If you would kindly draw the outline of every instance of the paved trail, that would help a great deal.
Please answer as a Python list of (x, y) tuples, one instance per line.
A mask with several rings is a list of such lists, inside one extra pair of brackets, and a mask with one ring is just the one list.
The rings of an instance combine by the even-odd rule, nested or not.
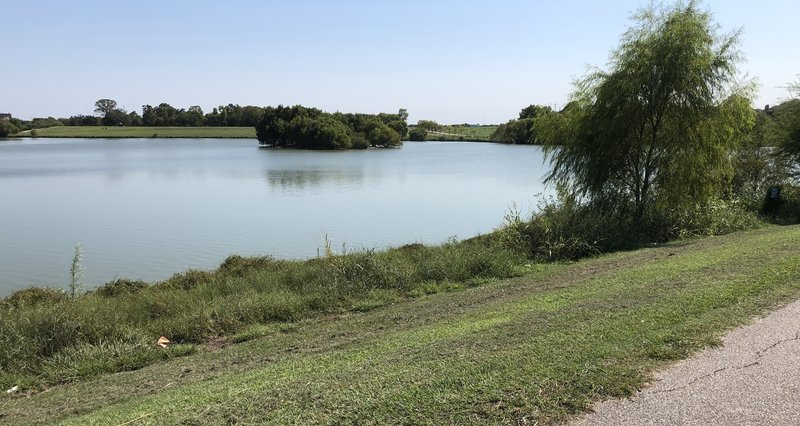
[(724, 346), (703, 352), (659, 373), (651, 386), (629, 399), (607, 401), (595, 405), (593, 413), (576, 420), (575, 425), (800, 425), (800, 300), (747, 326), (733, 331), (724, 337)]

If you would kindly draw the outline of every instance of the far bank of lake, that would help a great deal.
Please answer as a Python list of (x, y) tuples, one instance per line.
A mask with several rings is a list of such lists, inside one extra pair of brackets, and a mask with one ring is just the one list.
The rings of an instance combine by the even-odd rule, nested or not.
[[(15, 136), (17, 137), (58, 138), (78, 138), (91, 139), (95, 138), (108, 139), (131, 138), (204, 138), (227, 139), (256, 139), (255, 127), (215, 127), (210, 126), (200, 127), (162, 127), (140, 126), (57, 126), (24, 131)], [(497, 129), (496, 125), (481, 126), (471, 125), (444, 126), (440, 131), (429, 132), (427, 139), (441, 141), (463, 141), (490, 142), (490, 135)]]
[(84, 139), (93, 138), (112, 139), (123, 138), (206, 138), (229, 139), (255, 139), (256, 133), (254, 127), (147, 127), (125, 126), (58, 126), (21, 132), (18, 136), (22, 137), (61, 138), (79, 138)]
[(501, 226), (504, 216), (514, 204), (522, 211), (531, 211), (544, 188), (540, 180), (545, 171), (540, 147), (458, 142), (406, 142), (402, 149), (334, 152), (315, 152), (288, 150), (259, 150), (255, 140), (169, 139), (25, 139), (0, 142), (0, 237), (0, 296), (33, 284), (65, 288), (75, 244), (82, 244), (87, 288), (121, 277), (157, 280), (188, 268), (215, 268), (228, 254), (269, 255), (284, 258), (313, 258), (328, 237), (335, 250), (398, 246), (409, 243), (440, 243), (452, 238), (468, 238)]

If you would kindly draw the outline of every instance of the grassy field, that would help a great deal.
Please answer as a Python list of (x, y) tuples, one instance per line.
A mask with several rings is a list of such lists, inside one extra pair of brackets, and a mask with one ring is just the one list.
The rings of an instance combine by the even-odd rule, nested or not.
[(139, 369), (53, 387), (44, 392), (0, 397), (0, 423), (125, 424), (530, 424), (562, 421), (582, 412), (595, 400), (628, 395), (645, 384), (654, 370), (703, 348), (717, 344), (722, 333), (772, 308), (800, 297), (800, 226), (769, 228), (613, 254), (568, 264), (530, 265), (524, 276), (433, 294), (407, 297), (388, 303), (288, 322), (259, 325), (201, 346), (196, 353)]
[(452, 126), (444, 126), (439, 130), (435, 132), (429, 132), (427, 139), (433, 141), (456, 141), (460, 140), (469, 141), (490, 141), (490, 135), (496, 130), (497, 126), (495, 125), (487, 125), (474, 127), (472, 126), (460, 126), (454, 125)]
[[(251, 127), (129, 127), (107, 126), (60, 126), (34, 130), (37, 137), (66, 138), (168, 138), (250, 138), (255, 139), (255, 129)], [(29, 130), (16, 135), (19, 136), (32, 136)]]

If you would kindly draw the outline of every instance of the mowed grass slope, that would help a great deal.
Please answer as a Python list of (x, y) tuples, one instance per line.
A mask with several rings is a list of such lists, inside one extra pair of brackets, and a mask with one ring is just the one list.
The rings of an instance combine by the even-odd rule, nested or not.
[[(109, 126), (58, 126), (34, 130), (36, 137), (69, 138), (188, 138), (255, 138), (255, 129), (251, 127), (131, 127)], [(32, 136), (31, 131), (22, 132), (17, 136)]]
[(434, 141), (456, 141), (460, 140), (469, 141), (490, 141), (491, 134), (497, 129), (497, 125), (470, 126), (456, 125), (449, 126), (444, 126), (437, 131), (432, 131), (428, 133), (427, 140)]
[(126, 424), (228, 424), (260, 422), (270, 424), (514, 424), (559, 422), (585, 410), (593, 400), (628, 395), (645, 384), (654, 369), (716, 343), (724, 332), (769, 309), (800, 297), (800, 226), (771, 228), (609, 255), (570, 264), (532, 265), (527, 275), (450, 293), (433, 294), (371, 310), (290, 323), (258, 326), (227, 341), (216, 342), (195, 354), (133, 371), (61, 386), (25, 397), (3, 395), (0, 405), (0, 421), (9, 423)]

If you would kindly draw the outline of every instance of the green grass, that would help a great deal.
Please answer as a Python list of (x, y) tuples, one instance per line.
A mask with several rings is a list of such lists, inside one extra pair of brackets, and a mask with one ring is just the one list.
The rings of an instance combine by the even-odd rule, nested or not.
[[(61, 138), (162, 138), (250, 138), (255, 139), (255, 129), (251, 127), (130, 127), (108, 126), (58, 126), (48, 128), (36, 129), (36, 137)], [(16, 136), (31, 137), (31, 131), (25, 131)]]
[(433, 141), (490, 141), (490, 137), (497, 127), (496, 125), (487, 125), (474, 127), (472, 126), (462, 126), (455, 125), (451, 126), (444, 126), (438, 131), (428, 133), (427, 139)]
[[(502, 281), (482, 282), (410, 296), (397, 295), (365, 310), (333, 311), (299, 320), (267, 322), (240, 330), (234, 337), (199, 346), (197, 353), (171, 359), (133, 371), (76, 381), (24, 397), (3, 395), (0, 401), (0, 419), (9, 423), (124, 424), (218, 424), (222, 423), (313, 424), (528, 424), (563, 421), (586, 409), (594, 400), (628, 395), (646, 383), (653, 370), (705, 347), (716, 345), (722, 333), (756, 315), (800, 297), (800, 226), (768, 228), (614, 254), (567, 264), (530, 265), (524, 276)], [(231, 261), (231, 271), (244, 266)], [(241, 304), (252, 295), (241, 294)]]
[[(78, 298), (71, 298), (57, 291), (33, 288), (19, 291), (0, 302), (0, 388), (19, 385), (26, 389), (34, 389), (105, 373), (129, 370), (159, 360), (150, 343), (162, 334), (174, 342), (191, 345), (242, 332), (252, 325), (274, 322), (295, 321), (328, 312), (367, 311), (401, 299), (478, 284), (485, 280), (521, 275), (524, 258), (489, 243), (463, 242), (431, 247), (416, 245), (386, 251), (368, 251), (336, 255), (330, 253), (319, 259), (296, 261), (231, 256), (215, 271), (190, 270), (153, 285), (120, 278)], [(120, 356), (117, 347), (127, 348), (124, 356), (138, 362), (95, 362), (104, 352), (109, 357)], [(77, 377), (68, 362), (52, 363), (66, 352), (69, 362), (87, 365)]]

